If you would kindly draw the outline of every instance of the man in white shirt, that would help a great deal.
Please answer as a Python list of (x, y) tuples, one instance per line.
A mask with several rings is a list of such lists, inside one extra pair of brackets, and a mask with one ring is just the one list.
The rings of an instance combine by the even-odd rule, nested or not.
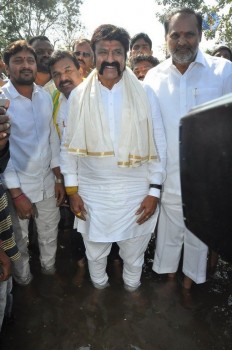
[(117, 242), (120, 248), (119, 253), (123, 261), (123, 278), (125, 288), (129, 291), (134, 291), (139, 287), (145, 251), (155, 226), (158, 214), (157, 206), (159, 201), (160, 191), (165, 174), (166, 144), (162, 122), (159, 111), (154, 100), (155, 96), (151, 89), (147, 88), (145, 92), (141, 84), (126, 65), (126, 59), (129, 46), (129, 35), (124, 29), (111, 25), (102, 25), (96, 29), (90, 42), (94, 53), (96, 67), (79, 87), (73, 90), (69, 98), (69, 114), (61, 154), (61, 169), (65, 179), (66, 191), (69, 195), (71, 207), (76, 216), (76, 224), (78, 231), (82, 233), (85, 245), (91, 279), (95, 287), (101, 289), (108, 286), (108, 276), (106, 272), (107, 258), (111, 248), (112, 242)]
[(27, 249), (28, 231), (28, 225), (30, 217), (34, 217), (37, 227), (41, 266), (43, 274), (55, 274), (55, 258), (57, 246), (57, 239), (59, 216), (59, 205), (63, 202), (64, 194), (63, 180), (59, 166), (59, 140), (52, 119), (52, 111), (53, 107), (50, 95), (34, 83), (37, 71), (36, 62), (36, 55), (32, 47), (24, 40), (20, 40), (9, 45), (4, 53), (4, 61), (11, 80), (1, 89), (10, 102), (9, 112), (11, 123), (10, 148), (11, 158), (5, 171), (3, 179), (6, 187), (10, 190), (13, 225), (17, 244), (22, 256), (23, 263), (18, 267), (20, 271), (15, 266), (14, 277), (19, 284), (29, 284), (32, 278), (29, 265), (29, 257)]
[(73, 46), (73, 52), (75, 56), (76, 56), (81, 67), (82, 75), (83, 78), (86, 78), (93, 68), (94, 67), (94, 63), (93, 52), (90, 45), (90, 40), (83, 38), (78, 39), (80, 40), (76, 40)]
[(180, 260), (182, 247), (184, 243), (183, 264), (183, 271), (184, 275), (183, 286), (185, 290), (190, 290), (193, 281), (197, 283), (203, 283), (206, 279), (207, 246), (185, 228), (182, 209), (179, 163), (179, 120), (195, 106), (219, 97), (232, 91), (232, 64), (224, 59), (213, 57), (203, 53), (199, 48), (202, 34), (202, 17), (190, 9), (180, 9), (169, 14), (164, 22), (166, 43), (171, 57), (148, 72), (145, 79), (145, 83), (151, 86), (158, 98), (167, 138), (167, 177), (164, 183), (164, 188), (161, 203), (161, 212), (158, 227), (158, 235), (153, 268), (156, 273), (167, 273), (170, 279), (174, 279)]
[[(53, 97), (53, 102), (54, 106), (53, 111), (53, 120), (55, 125), (58, 132), (59, 137), (61, 138), (66, 126), (68, 111), (68, 99), (72, 90), (82, 82), (82, 73), (80, 69), (80, 65), (76, 57), (73, 53), (66, 51), (55, 51), (50, 58), (49, 65), (51, 76), (56, 86), (57, 90)], [(80, 275), (79, 268), (85, 268), (85, 249), (82, 237), (80, 233), (73, 230), (71, 234), (72, 249), (72, 253), (73, 257), (77, 261), (76, 265), (78, 270), (73, 280), (73, 281), (78, 283), (80, 282), (78, 276)], [(74, 214), (70, 211), (68, 216), (69, 220), (69, 224), (73, 227), (74, 219)], [(70, 208), (66, 208), (64, 209), (70, 210)]]
[(82, 82), (82, 78), (80, 69), (80, 65), (75, 55), (67, 51), (55, 51), (51, 57), (49, 63), (49, 67), (51, 76), (54, 82), (57, 89), (56, 93), (57, 95), (57, 104), (53, 98), (54, 104), (54, 110), (53, 114), (54, 118), (54, 123), (57, 129), (58, 133), (61, 138), (63, 130), (66, 125), (67, 116), (68, 112), (68, 99), (70, 94), (72, 90)]

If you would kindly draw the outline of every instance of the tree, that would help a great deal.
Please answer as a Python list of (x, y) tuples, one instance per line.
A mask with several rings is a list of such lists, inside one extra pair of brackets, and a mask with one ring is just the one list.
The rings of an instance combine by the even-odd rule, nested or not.
[(208, 39), (215, 39), (216, 44), (224, 43), (231, 47), (232, 47), (232, 0), (215, 0), (213, 5), (207, 5), (204, 1), (200, 0), (182, 0), (178, 1), (174, 0), (154, 0), (158, 5), (162, 5), (164, 8), (162, 13), (158, 13), (157, 16), (162, 23), (166, 11), (172, 8), (188, 7), (193, 9), (202, 13), (204, 19), (209, 25), (203, 26), (204, 35)]
[(62, 40), (65, 44), (66, 48), (70, 50), (72, 47), (74, 41), (80, 34), (83, 30), (84, 28), (82, 24), (80, 23), (79, 18), (80, 14), (79, 7), (80, 1), (74, 0), (63, 0), (63, 4), (64, 12), (60, 17), (60, 24), (58, 28), (57, 27), (57, 32), (58, 36), (62, 38)]
[(0, 20), (1, 24), (0, 29), (0, 50), (4, 49), (9, 42), (20, 39), (28, 39), (37, 35), (49, 35), (48, 32), (53, 34), (52, 42), (59, 41), (64, 41), (64, 46), (70, 46), (69, 40), (73, 33), (76, 29), (80, 30), (81, 26), (79, 18), (80, 12), (79, 8), (82, 3), (82, 0), (33, 0), (0, 0)]
[(158, 5), (161, 5), (165, 7), (166, 8), (171, 8), (169, 7), (175, 8), (188, 7), (192, 8), (199, 9), (202, 3), (202, 0), (155, 0)]

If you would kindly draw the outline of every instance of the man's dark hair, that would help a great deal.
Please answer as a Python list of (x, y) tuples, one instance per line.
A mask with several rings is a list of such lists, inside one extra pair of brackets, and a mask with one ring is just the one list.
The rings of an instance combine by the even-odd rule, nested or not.
[(120, 42), (124, 48), (125, 52), (125, 58), (127, 57), (127, 53), (129, 49), (130, 36), (129, 35), (127, 31), (123, 28), (114, 26), (114, 25), (109, 24), (105, 24), (100, 26), (95, 30), (91, 39), (91, 46), (95, 56), (95, 49), (96, 43), (102, 40), (111, 40), (109, 41), (115, 40)]
[(145, 33), (141, 32), (142, 33), (139, 33), (133, 36), (130, 42), (130, 50), (131, 50), (134, 44), (137, 40), (142, 39), (149, 45), (151, 51), (152, 47), (152, 41), (149, 36)]
[(80, 38), (76, 40), (75, 40), (72, 46), (72, 50), (74, 51), (76, 45), (77, 45), (81, 44), (86, 43), (90, 45), (90, 40), (86, 38)]
[(54, 51), (49, 60), (48, 66), (50, 70), (51, 68), (51, 67), (59, 61), (65, 58), (67, 58), (71, 60), (79, 71), (80, 67), (80, 65), (76, 57), (72, 52), (66, 51), (56, 50), (58, 51)]
[(232, 52), (231, 50), (228, 46), (222, 45), (218, 47), (212, 52), (212, 56), (213, 56), (217, 55), (215, 54), (222, 50), (227, 50), (229, 53), (230, 57), (230, 61), (232, 61)]
[(14, 42), (13, 42), (9, 45), (8, 45), (3, 54), (3, 59), (5, 64), (8, 65), (9, 65), (10, 57), (21, 51), (26, 50), (24, 51), (29, 51), (34, 57), (36, 61), (37, 59), (37, 57), (35, 52), (32, 46), (30, 46), (28, 42), (25, 40), (19, 40)]
[(159, 60), (155, 57), (154, 56), (141, 54), (141, 55), (136, 56), (132, 56), (130, 59), (129, 64), (130, 62), (130, 67), (133, 71), (135, 65), (140, 62), (145, 61), (151, 63), (153, 67), (157, 66), (159, 64)]
[(182, 8), (178, 9), (175, 9), (169, 12), (168, 13), (165, 17), (164, 22), (165, 36), (168, 34), (169, 30), (169, 24), (173, 16), (177, 14), (189, 15), (193, 15), (196, 17), (197, 21), (197, 25), (199, 33), (202, 33), (202, 18), (201, 14), (196, 12), (192, 9), (188, 8)]
[(45, 41), (49, 41), (47, 42), (51, 43), (48, 37), (46, 36), (41, 35), (33, 37), (27, 42), (31, 45), (36, 41), (38, 40)]

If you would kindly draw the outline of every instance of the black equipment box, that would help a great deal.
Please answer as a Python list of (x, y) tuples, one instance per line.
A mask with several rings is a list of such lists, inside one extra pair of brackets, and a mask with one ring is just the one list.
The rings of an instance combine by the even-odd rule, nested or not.
[(222, 97), (201, 105), (191, 110), (189, 114), (181, 119), (180, 126), (180, 169), (183, 209), (186, 227), (210, 247), (222, 255), (227, 260), (232, 261), (232, 93)]

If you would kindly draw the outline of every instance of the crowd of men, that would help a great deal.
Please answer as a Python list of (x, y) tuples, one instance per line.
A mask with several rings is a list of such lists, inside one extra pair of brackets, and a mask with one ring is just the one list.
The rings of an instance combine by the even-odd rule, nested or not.
[(83, 267), (87, 258), (90, 277), (95, 288), (103, 289), (109, 286), (109, 277), (106, 270), (107, 260), (113, 244), (117, 243), (115, 259), (121, 259), (123, 266), (122, 276), (125, 289), (132, 293), (139, 288), (145, 251), (157, 224), (157, 240), (153, 268), (156, 273), (166, 274), (169, 280), (175, 279), (183, 250), (183, 289), (190, 291), (193, 282), (197, 284), (206, 282), (206, 274), (208, 247), (185, 227), (182, 209), (178, 143), (179, 121), (192, 107), (232, 92), (232, 67), (230, 49), (224, 46), (214, 52), (212, 56), (204, 53), (199, 47), (202, 34), (202, 17), (191, 9), (183, 8), (168, 14), (164, 22), (166, 43), (170, 56), (161, 63), (153, 56), (151, 39), (144, 33), (139, 33), (131, 39), (125, 29), (112, 25), (101, 25), (94, 32), (91, 40), (83, 39), (74, 42), (73, 51), (54, 51), (54, 47), (46, 36), (35, 37), (28, 41), (22, 40), (11, 43), (3, 53), (5, 76), (1, 75), (0, 140), (0, 160), (2, 179), (4, 186), (0, 185), (1, 194), (0, 221), (0, 261), (2, 270), (0, 276), (0, 327), (5, 316), (9, 316), (12, 301), (10, 295), (12, 287), (11, 270), (14, 281), (20, 285), (29, 285), (33, 277), (30, 270), (28, 247), (29, 223), (32, 219), (36, 227), (40, 255), (41, 273), (53, 276), (56, 272), (56, 258), (58, 225), (60, 221), (60, 207), (69, 205), (72, 214), (71, 218), (77, 251), (76, 257), (79, 267)]

